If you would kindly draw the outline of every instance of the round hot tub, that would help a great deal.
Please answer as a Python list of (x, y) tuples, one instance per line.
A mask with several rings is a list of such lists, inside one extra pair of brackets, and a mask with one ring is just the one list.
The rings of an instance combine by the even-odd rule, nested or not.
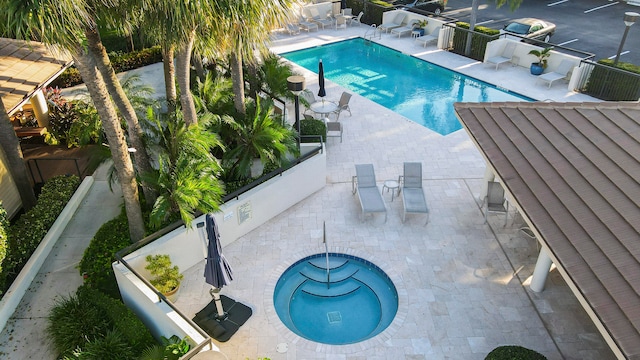
[(274, 305), (279, 318), (290, 330), (302, 337), (316, 342), (335, 345), (352, 344), (371, 338), (386, 329), (395, 317), (398, 309), (398, 296), (395, 286), (387, 275), (376, 265), (364, 259), (339, 253), (312, 255), (296, 262), (286, 270), (277, 282), (274, 292)]

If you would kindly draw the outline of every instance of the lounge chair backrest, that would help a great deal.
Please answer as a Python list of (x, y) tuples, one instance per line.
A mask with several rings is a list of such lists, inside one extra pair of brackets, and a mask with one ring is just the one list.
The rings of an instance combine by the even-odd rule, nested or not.
[(442, 28), (438, 27), (434, 29), (429, 35), (437, 38), (439, 35), (439, 33), (441, 29)]
[(312, 18), (317, 19), (321, 16), (320, 15), (317, 9), (318, 8), (313, 7), (308, 9), (310, 10), (309, 11), (312, 17)]
[(352, 15), (352, 8), (346, 8), (342, 10), (342, 14), (346, 16), (348, 16)]
[(349, 102), (352, 95), (346, 92), (343, 92), (339, 101), (339, 105), (338, 103), (339, 108), (343, 109)]
[(314, 103), (315, 101), (316, 103), (315, 95), (310, 91), (303, 91), (300, 95), (309, 105)]
[(504, 189), (500, 183), (494, 182), (492, 181), (488, 183), (487, 198), (487, 204), (491, 205), (492, 204), (503, 204), (505, 200), (504, 193)]
[(507, 43), (503, 51), (503, 52), (502, 56), (506, 58), (511, 59), (515, 50), (516, 46), (516, 44), (512, 42), (508, 42), (510, 43)]
[(401, 25), (406, 17), (406, 14), (400, 13), (399, 12), (396, 16), (394, 23), (400, 25)]
[(355, 164), (356, 170), (357, 184), (358, 188), (377, 187), (376, 182), (374, 169), (372, 164)]
[(403, 178), (404, 182), (403, 187), (408, 188), (422, 188), (422, 164), (419, 162), (404, 162), (404, 173)]
[(566, 76), (570, 70), (574, 67), (574, 64), (570, 61), (564, 58), (556, 70), (553, 72)]
[(362, 17), (364, 14), (364, 13), (362, 10), (358, 15), (356, 19), (357, 22), (360, 22)]

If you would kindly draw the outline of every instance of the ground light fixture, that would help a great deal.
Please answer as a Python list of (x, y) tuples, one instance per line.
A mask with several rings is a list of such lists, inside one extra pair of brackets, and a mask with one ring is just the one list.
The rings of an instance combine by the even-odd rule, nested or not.
[(639, 14), (635, 12), (625, 12), (624, 18), (623, 20), (625, 24), (626, 27), (619, 47), (614, 62), (614, 66), (618, 63), (624, 44), (630, 28), (637, 20), (640, 16), (640, 14)]
[(287, 84), (288, 88), (295, 96), (295, 117), (298, 134), (297, 141), (298, 151), (300, 151), (301, 129), (300, 125), (299, 110), (299, 97), (300, 93), (304, 90), (305, 86), (305, 79), (303, 76), (299, 76), (295, 75), (296, 76), (291, 76), (287, 78)]

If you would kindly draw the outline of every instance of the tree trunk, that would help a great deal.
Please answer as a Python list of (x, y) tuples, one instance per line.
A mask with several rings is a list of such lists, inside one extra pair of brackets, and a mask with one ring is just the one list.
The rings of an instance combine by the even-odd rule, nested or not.
[(195, 31), (193, 31), (190, 36), (189, 40), (184, 44), (181, 45), (176, 54), (176, 75), (180, 91), (180, 102), (185, 123), (188, 126), (197, 123), (197, 116), (195, 106), (190, 87), (190, 64), (191, 54), (195, 37)]
[(0, 98), (0, 146), (6, 157), (7, 161), (6, 167), (14, 181), (19, 193), (22, 202), (22, 206), (25, 211), (30, 209), (36, 204), (36, 199), (23, 157), (19, 141), (14, 130), (6, 109), (1, 97)]
[[(120, 83), (111, 64), (106, 50), (101, 42), (100, 36), (96, 29), (85, 28), (89, 49), (105, 82), (108, 91), (121, 114), (125, 119), (127, 123), (127, 132), (130, 144), (135, 149), (134, 156), (136, 167), (139, 173), (150, 173), (153, 171), (147, 151), (146, 147), (143, 141), (143, 132), (139, 123), (135, 110), (131, 104)], [(153, 206), (157, 196), (154, 190), (146, 184), (142, 182), (142, 187), (146, 202), (149, 207)]]
[(198, 79), (199, 79), (201, 83), (205, 81), (206, 73), (204, 68), (202, 56), (200, 55), (201, 54), (193, 53), (192, 57), (192, 61), (194, 65)]
[(469, 56), (471, 52), (472, 40), (472, 31), (474, 30), (477, 19), (477, 14), (479, 6), (479, 0), (472, 0), (472, 4), (470, 16), (469, 28), (470, 32), (467, 35), (467, 39), (465, 49), (465, 56)]
[(94, 60), (87, 54), (78, 51), (74, 56), (76, 65), (83, 79), (91, 79), (85, 83), (100, 117), (108, 141), (114, 164), (122, 190), (129, 226), (129, 230), (132, 242), (136, 242), (144, 237), (145, 233), (144, 222), (139, 202), (138, 189), (135, 174), (122, 128), (114, 106), (111, 100), (102, 76), (98, 71)]
[(231, 54), (230, 66), (232, 77), (233, 89), (234, 95), (234, 104), (236, 111), (242, 114), (246, 113), (245, 103), (244, 82), (243, 72), (242, 65), (242, 56), (240, 52), (236, 51)]
[(168, 48), (163, 48), (162, 52), (164, 73), (165, 85), (165, 90), (168, 109), (168, 113), (172, 114), (175, 110), (175, 105), (177, 100), (176, 79), (175, 69), (174, 62), (174, 50), (172, 46)]

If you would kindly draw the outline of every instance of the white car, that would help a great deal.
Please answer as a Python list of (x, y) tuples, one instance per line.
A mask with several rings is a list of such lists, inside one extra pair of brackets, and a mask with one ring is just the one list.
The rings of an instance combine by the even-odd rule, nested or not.
[[(532, 39), (542, 41), (548, 43), (556, 28), (556, 25), (552, 23), (538, 19), (532, 18), (524, 18), (513, 20), (506, 24), (500, 32), (510, 38), (516, 40), (525, 41), (528, 39)], [(515, 36), (509, 36), (509, 34), (517, 35)]]

